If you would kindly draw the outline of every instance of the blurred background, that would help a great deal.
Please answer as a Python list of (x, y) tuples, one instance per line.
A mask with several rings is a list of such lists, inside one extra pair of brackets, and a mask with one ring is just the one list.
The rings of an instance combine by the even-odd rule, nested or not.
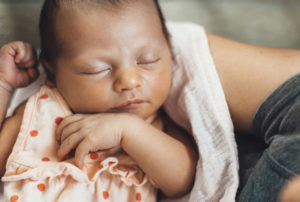
[[(271, 47), (300, 49), (300, 0), (160, 0), (163, 11), (167, 19), (174, 21), (191, 21), (203, 25), (207, 31), (212, 33), (243, 42), (259, 45)], [(32, 43), (37, 48), (39, 44), (37, 24), (40, 10), (43, 0), (0, 0), (0, 45), (13, 40), (23, 40)]]

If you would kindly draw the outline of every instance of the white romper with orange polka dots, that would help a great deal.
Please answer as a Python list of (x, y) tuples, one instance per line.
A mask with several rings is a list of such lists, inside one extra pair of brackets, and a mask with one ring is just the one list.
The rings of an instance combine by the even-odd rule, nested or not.
[(89, 154), (85, 159), (83, 169), (79, 169), (74, 163), (73, 158), (63, 161), (58, 161), (57, 156), (57, 151), (59, 147), (59, 143), (55, 138), (55, 131), (57, 126), (63, 117), (70, 115), (71, 111), (62, 97), (56, 89), (52, 89), (43, 85), (40, 90), (31, 97), (27, 102), (20, 131), (17, 138), (15, 145), (6, 165), (6, 171), (5, 175), (2, 179), (4, 182), (4, 200), (13, 202), (18, 201), (27, 202), (31, 201), (44, 202), (96, 202), (100, 201), (127, 202), (142, 201), (149, 202), (156, 201), (156, 190), (149, 179), (132, 159), (123, 151), (119, 148)]

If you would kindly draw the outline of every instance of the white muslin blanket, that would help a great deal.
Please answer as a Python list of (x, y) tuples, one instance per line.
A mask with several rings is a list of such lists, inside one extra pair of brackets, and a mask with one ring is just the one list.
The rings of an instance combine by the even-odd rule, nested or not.
[(167, 26), (171, 34), (172, 46), (174, 56), (172, 88), (164, 107), (169, 116), (178, 124), (187, 130), (194, 138), (198, 146), (199, 154), (195, 183), (190, 196), (189, 202), (234, 202), (238, 183), (238, 163), (236, 143), (234, 136), (233, 127), (225, 97), (209, 48), (207, 37), (205, 31), (201, 26), (189, 23), (171, 23)]
[[(170, 94), (165, 103), (164, 107), (169, 116), (179, 125), (187, 130), (194, 138), (197, 144), (199, 152), (199, 160), (197, 164), (196, 176), (194, 186), (190, 194), (180, 199), (168, 199), (163, 201), (174, 202), (231, 202), (235, 201), (235, 197), (238, 185), (238, 163), (236, 143), (234, 136), (233, 127), (225, 97), (210, 51), (207, 37), (205, 31), (201, 26), (190, 23), (177, 23), (170, 22), (168, 27), (171, 37), (172, 48), (174, 56), (173, 65), (173, 79)], [(8, 110), (8, 115), (10, 115), (14, 109), (20, 102), (28, 97), (39, 88), (40, 84), (44, 82), (45, 78), (44, 73), (40, 79), (25, 89), (18, 90), (15, 94)]]

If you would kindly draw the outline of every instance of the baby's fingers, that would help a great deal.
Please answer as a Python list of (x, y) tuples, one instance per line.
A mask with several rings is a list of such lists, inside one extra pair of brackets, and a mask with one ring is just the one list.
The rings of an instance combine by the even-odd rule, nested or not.
[(79, 143), (83, 140), (83, 135), (82, 137), (81, 133), (75, 133), (70, 136), (64, 141), (62, 143), (58, 151), (57, 156), (59, 160), (61, 160), (65, 158), (67, 154), (69, 154), (72, 150), (76, 148)]
[(37, 58), (37, 54), (33, 47), (29, 44), (24, 44), (24, 50), (21, 50), (20, 54), (17, 54), (15, 58), (15, 62), (17, 63), (20, 68), (36, 68), (37, 66), (38, 61)]
[(61, 136), (64, 129), (69, 125), (75, 122), (79, 121), (84, 118), (84, 115), (80, 114), (74, 114), (76, 115), (71, 115), (66, 117), (61, 121), (56, 130), (56, 135), (55, 133), (56, 139), (57, 141), (61, 140)]
[(80, 125), (78, 120), (77, 122), (73, 122), (65, 127), (62, 131), (59, 139), (61, 142), (65, 141), (69, 136), (77, 132), (81, 129), (81, 123)]
[(11, 44), (11, 45), (14, 51), (13, 53), (12, 53), (15, 59), (15, 63), (17, 63), (18, 64), (23, 62), (26, 55), (27, 50), (28, 51), (26, 46), (28, 46), (23, 42), (18, 41)]
[(31, 68), (36, 68), (37, 64), (37, 54), (34, 48), (29, 44), (25, 44), (26, 50), (24, 60), (23, 62), (26, 67)]
[(80, 168), (84, 167), (83, 166), (84, 161), (84, 157), (88, 154), (89, 154), (91, 146), (92, 143), (90, 142), (88, 138), (85, 138), (77, 147), (76, 151), (75, 152), (75, 164)]

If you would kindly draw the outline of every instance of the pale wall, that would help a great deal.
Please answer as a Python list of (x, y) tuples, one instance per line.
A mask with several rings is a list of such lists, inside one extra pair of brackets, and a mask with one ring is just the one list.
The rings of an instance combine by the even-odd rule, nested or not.
[[(291, 48), (296, 48), (300, 49), (300, 0), (160, 0), (162, 7), (167, 19), (182, 21), (192, 21), (204, 25), (208, 31), (217, 34), (236, 40), (256, 44), (274, 47)], [(39, 13), (42, 1), (40, 0), (0, 0), (0, 45), (12, 40), (22, 40), (29, 41), (38, 47), (38, 35), (37, 26)]]

